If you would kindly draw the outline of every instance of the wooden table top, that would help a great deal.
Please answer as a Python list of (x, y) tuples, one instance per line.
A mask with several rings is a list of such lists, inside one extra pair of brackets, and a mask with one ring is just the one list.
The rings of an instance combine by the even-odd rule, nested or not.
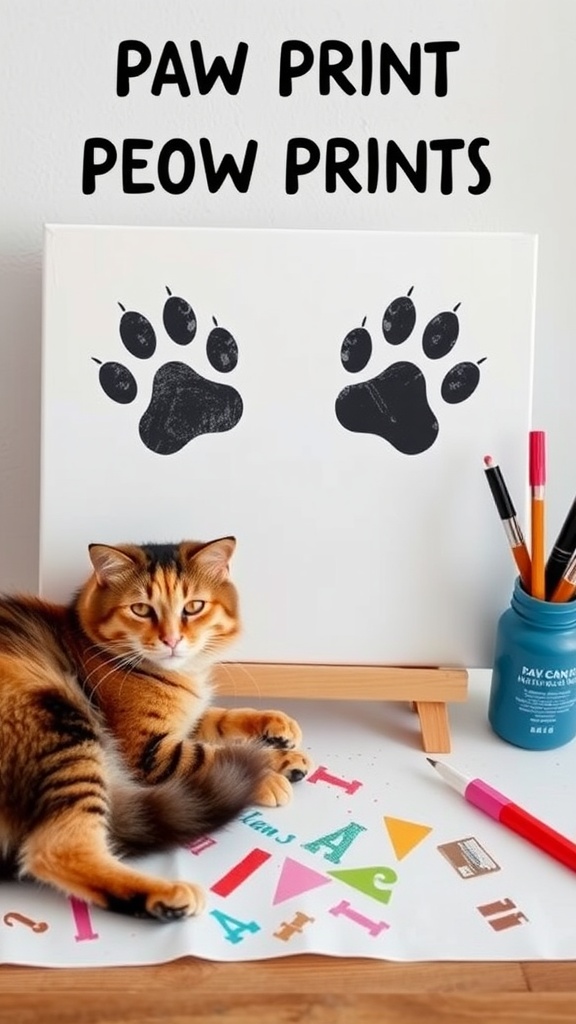
[(462, 1024), (511, 1024), (518, 1021), (537, 1024), (562, 1024), (576, 1021), (576, 962), (548, 962), (444, 963), (402, 964), (370, 960), (345, 959), (306, 955), (256, 962), (224, 964), (187, 958), (166, 964), (133, 968), (53, 969), (0, 966), (0, 1020), (16, 1024), (189, 1024), (254, 1024), (257, 1020), (274, 1024), (375, 1024), (384, 1021), (393, 1024)]

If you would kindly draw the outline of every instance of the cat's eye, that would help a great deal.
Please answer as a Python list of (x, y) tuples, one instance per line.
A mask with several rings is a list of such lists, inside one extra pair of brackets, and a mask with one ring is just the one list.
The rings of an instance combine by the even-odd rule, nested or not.
[(184, 614), (187, 616), (193, 616), (198, 614), (202, 611), (205, 606), (205, 602), (202, 600), (193, 600), (188, 602), (184, 607)]
[(145, 618), (149, 618), (153, 616), (153, 609), (151, 605), (144, 603), (136, 603), (129, 606), (132, 613), (138, 617)]

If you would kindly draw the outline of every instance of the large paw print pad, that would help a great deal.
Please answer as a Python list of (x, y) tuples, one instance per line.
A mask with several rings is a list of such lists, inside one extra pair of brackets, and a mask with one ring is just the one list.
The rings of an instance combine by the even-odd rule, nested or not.
[[(199, 435), (232, 430), (238, 423), (244, 410), (241, 395), (231, 386), (204, 378), (185, 362), (169, 360), (159, 367), (154, 376), (150, 401), (140, 420), (139, 432), (142, 442), (153, 452), (164, 455), (174, 454)], [(145, 360), (153, 357), (157, 346), (156, 334), (150, 321), (143, 315), (119, 304), (122, 312), (119, 328), (120, 338), (127, 352), (136, 359)], [(163, 307), (163, 324), (169, 339), (178, 346), (187, 346), (195, 339), (197, 328), (197, 318), (191, 305), (181, 297), (174, 296), (167, 287), (168, 296)], [(93, 359), (100, 365), (99, 382), (106, 395), (118, 404), (131, 404), (137, 396), (138, 386), (132, 371), (120, 362), (103, 362)], [(206, 355), (214, 371), (227, 373), (236, 368), (238, 360), (238, 346), (232, 334), (213, 319), (214, 325), (206, 340)]]
[[(341, 425), (352, 432), (370, 433), (383, 438), (402, 454), (419, 454), (430, 448), (438, 438), (439, 426), (438, 421), (428, 402), (426, 381), (422, 371), (415, 363), (398, 360), (372, 379), (345, 387), (336, 398), (335, 413)], [(456, 344), (459, 334), (458, 304), (453, 310), (443, 311), (429, 321), (422, 334), (422, 349), (426, 359), (435, 360), (446, 357)], [(412, 287), (406, 295), (398, 297), (389, 304), (382, 317), (382, 331), (385, 341), (392, 346), (399, 346), (408, 340), (416, 325), (416, 310), (411, 297)], [(484, 358), (476, 362), (459, 362), (444, 375), (440, 390), (441, 398), (448, 404), (457, 404), (471, 397), (481, 379), (479, 367)], [(350, 330), (341, 345), (341, 363), (349, 373), (358, 373), (368, 365), (372, 355), (372, 339), (363, 319), (361, 326)]]

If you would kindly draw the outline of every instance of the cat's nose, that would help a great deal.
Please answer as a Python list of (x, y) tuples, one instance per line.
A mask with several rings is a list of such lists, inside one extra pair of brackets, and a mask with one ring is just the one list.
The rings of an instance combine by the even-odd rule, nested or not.
[(174, 651), (182, 638), (181, 635), (168, 634), (161, 637), (161, 642)]

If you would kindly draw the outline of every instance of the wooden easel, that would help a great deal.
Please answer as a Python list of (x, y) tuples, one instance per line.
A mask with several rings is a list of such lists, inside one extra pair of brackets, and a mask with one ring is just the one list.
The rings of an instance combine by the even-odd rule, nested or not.
[(423, 750), (432, 753), (448, 753), (451, 748), (448, 703), (466, 701), (468, 677), (466, 670), (454, 668), (390, 667), (380, 666), (344, 666), (256, 663), (229, 663), (215, 668), (214, 677), (218, 692), (227, 695), (281, 698), (391, 701), (409, 702), (419, 714)]

